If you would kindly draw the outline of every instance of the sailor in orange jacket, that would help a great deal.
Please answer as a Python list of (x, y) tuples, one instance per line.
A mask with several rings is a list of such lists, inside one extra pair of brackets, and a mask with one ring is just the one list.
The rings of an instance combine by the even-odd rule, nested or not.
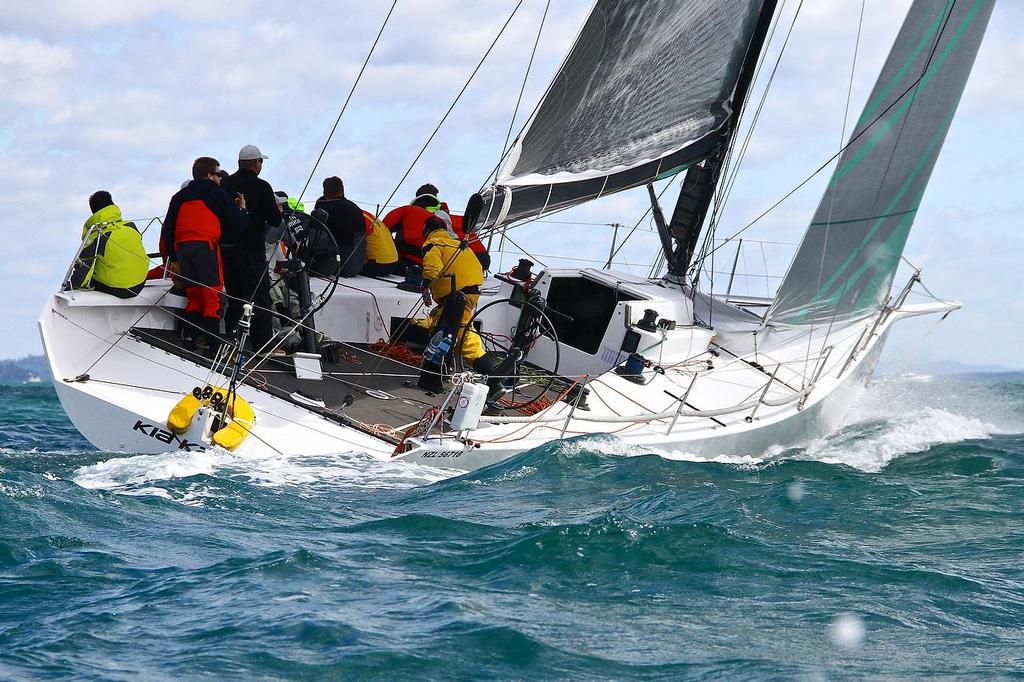
[(219, 329), (222, 304), (223, 272), (220, 250), (220, 242), (223, 235), (234, 236), (241, 233), (248, 221), (244, 197), (239, 193), (234, 200), (220, 187), (219, 162), (210, 157), (200, 157), (193, 162), (192, 173), (194, 179), (172, 197), (161, 233), (161, 242), (167, 250), (170, 261), (178, 263), (188, 302), (185, 309), (185, 338), (193, 347), (197, 338), (196, 327), (205, 332), (209, 352), (214, 352), (219, 346)]
[(411, 204), (394, 209), (385, 215), (382, 222), (394, 236), (394, 240), (400, 260), (418, 266), (422, 265), (421, 251), (424, 243), (423, 229), (425, 221), (442, 205), (437, 197), (438, 189), (430, 184), (426, 184), (417, 189), (417, 195)]

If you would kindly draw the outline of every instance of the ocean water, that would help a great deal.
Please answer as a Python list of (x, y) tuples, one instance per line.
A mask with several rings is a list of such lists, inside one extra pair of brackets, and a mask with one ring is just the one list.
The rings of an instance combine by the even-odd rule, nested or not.
[(469, 476), (401, 463), (378, 463), (353, 453), (330, 457), (251, 460), (214, 452), (122, 457), (93, 450), (68, 423), (49, 385), (4, 386), (0, 427), (0, 679), (876, 679), (966, 679), (1024, 677), (1024, 375), (937, 377), (905, 375), (879, 378), (840, 432), (809, 447), (706, 462), (671, 460), (600, 437), (557, 442)]

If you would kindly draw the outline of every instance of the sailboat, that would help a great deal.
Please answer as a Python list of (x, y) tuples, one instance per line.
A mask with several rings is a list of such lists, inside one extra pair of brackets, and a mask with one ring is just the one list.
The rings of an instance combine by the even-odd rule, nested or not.
[[(709, 212), (731, 163), (742, 114), (778, 8), (775, 0), (597, 0), (566, 58), (493, 179), (467, 207), (466, 221), (484, 236), (629, 188), (649, 187), (666, 273), (650, 278), (585, 266), (535, 270), (529, 260), (487, 278), (471, 323), (500, 362), (494, 376), (483, 376), (450, 354), (430, 391), (421, 388), (422, 366), (394, 344), (420, 306), (420, 294), (395, 277), (310, 280), (310, 295), (297, 326), (308, 342), (305, 352), (282, 358), (266, 348), (247, 351), (244, 332), (212, 360), (187, 349), (176, 332), (184, 304), (167, 279), (150, 280), (137, 298), (119, 299), (92, 291), (59, 290), (47, 300), (38, 323), (60, 401), (74, 425), (101, 450), (144, 453), (224, 447), (242, 455), (315, 455), (351, 451), (468, 472), (552, 441), (580, 435), (609, 433), (646, 451), (702, 457), (762, 453), (774, 446), (798, 446), (834, 430), (867, 384), (893, 324), (908, 317), (947, 314), (960, 306), (949, 300), (908, 301), (922, 280), (917, 270), (906, 283), (894, 282), (904, 245), (986, 29), (995, 0), (914, 0), (785, 276), (773, 297), (757, 299), (701, 290), (700, 273), (708, 243)], [(677, 203), (666, 220), (651, 183), (679, 175), (683, 181)]]

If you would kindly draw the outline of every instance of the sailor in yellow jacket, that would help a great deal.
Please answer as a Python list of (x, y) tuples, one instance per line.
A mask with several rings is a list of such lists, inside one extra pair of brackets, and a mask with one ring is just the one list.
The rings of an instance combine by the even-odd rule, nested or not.
[(89, 197), (90, 209), (94, 212), (84, 224), (82, 236), (84, 243), (67, 285), (70, 289), (90, 288), (122, 298), (130, 298), (139, 294), (143, 288), (150, 265), (141, 236), (133, 223), (123, 221), (119, 207), (113, 202), (109, 192), (100, 190)]
[(485, 355), (485, 350), (478, 334), (467, 326), (474, 313), (480, 294), (480, 288), (484, 280), (484, 273), (479, 261), (472, 250), (461, 247), (461, 243), (450, 236), (444, 222), (433, 215), (424, 222), (423, 268), (424, 288), (423, 294), (424, 302), (429, 305), (431, 298), (438, 303), (425, 323), (432, 330), (441, 317), (445, 299), (454, 291), (460, 291), (466, 296), (466, 303), (461, 316), (461, 338), (456, 341), (456, 347), (461, 349), (462, 358), (470, 365)]

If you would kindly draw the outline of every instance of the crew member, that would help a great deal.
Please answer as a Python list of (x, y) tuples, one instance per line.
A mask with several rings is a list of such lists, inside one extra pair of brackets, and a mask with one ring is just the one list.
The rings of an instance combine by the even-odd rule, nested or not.
[(200, 330), (205, 334), (206, 350), (209, 355), (214, 355), (221, 344), (219, 333), (224, 275), (220, 245), (223, 237), (236, 237), (246, 229), (248, 221), (244, 196), (240, 193), (233, 199), (222, 187), (218, 161), (210, 157), (198, 157), (192, 165), (193, 180), (173, 196), (170, 202), (160, 239), (169, 252), (169, 259), (177, 264), (187, 299), (184, 317), (183, 335), (190, 349), (196, 350)]
[[(253, 349), (259, 350), (268, 344), (272, 336), (272, 304), (268, 274), (266, 245), (268, 228), (278, 228), (281, 222), (281, 214), (271, 184), (258, 177), (266, 157), (256, 145), (245, 145), (240, 149), (238, 157), (238, 170), (224, 181), (224, 187), (230, 196), (242, 194), (248, 211), (248, 223), (239, 236), (226, 235), (222, 243), (224, 282), (228, 296), (228, 303), (224, 326), (229, 334), (242, 316), (243, 305), (251, 301), (254, 305), (251, 327), (251, 340)], [(270, 243), (276, 242), (279, 237), (271, 235)]]
[(359, 274), (366, 260), (366, 231), (363, 213), (355, 203), (345, 197), (343, 181), (336, 175), (323, 180), (323, 195), (315, 203), (316, 209), (322, 209), (327, 215), (325, 222), (336, 242), (340, 259), (340, 274), (344, 277), (353, 277)]
[(83, 245), (68, 282), (69, 288), (89, 288), (123, 298), (129, 298), (139, 295), (144, 285), (149, 267), (149, 261), (140, 234), (133, 223), (123, 221), (119, 207), (115, 205), (109, 192), (100, 189), (89, 197), (89, 206), (92, 214), (85, 222), (82, 233)]
[[(472, 365), (486, 354), (478, 333), (467, 326), (472, 317), (480, 296), (480, 287), (484, 280), (483, 269), (471, 250), (462, 248), (461, 243), (449, 236), (445, 223), (439, 217), (431, 216), (423, 223), (424, 244), (422, 254), (424, 286), (423, 293), (424, 302), (429, 305), (432, 298), (438, 303), (426, 322), (432, 330), (441, 318), (446, 299), (454, 291), (461, 291), (466, 300), (461, 316), (461, 330), (456, 342), (465, 361)], [(490, 367), (478, 371), (489, 372)]]
[(365, 276), (380, 277), (398, 273), (398, 254), (394, 240), (391, 233), (381, 220), (368, 211), (362, 210), (366, 231), (366, 263), (360, 273)]
[(438, 188), (430, 183), (420, 186), (417, 190), (416, 196), (411, 204), (393, 209), (383, 218), (383, 223), (393, 235), (401, 263), (422, 266), (421, 252), (424, 244), (424, 224), (434, 211), (442, 208), (442, 204), (438, 199)]

